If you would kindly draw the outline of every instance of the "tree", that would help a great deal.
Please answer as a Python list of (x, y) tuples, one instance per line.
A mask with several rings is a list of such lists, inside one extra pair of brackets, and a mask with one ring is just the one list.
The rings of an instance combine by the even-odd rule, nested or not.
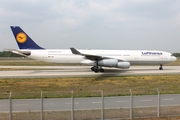
[(9, 51), (2, 51), (4, 52), (0, 52), (0, 57), (23, 57), (23, 56), (13, 53)]
[(174, 53), (172, 54), (176, 57), (180, 57), (180, 53)]

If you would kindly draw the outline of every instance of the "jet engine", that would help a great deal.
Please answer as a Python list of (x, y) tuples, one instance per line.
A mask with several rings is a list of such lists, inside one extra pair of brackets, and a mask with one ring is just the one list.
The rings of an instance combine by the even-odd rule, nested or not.
[(120, 68), (125, 69), (129, 69), (130, 65), (130, 63), (126, 61), (122, 61), (124, 62), (118, 62), (118, 63), (117, 67)]
[(116, 59), (102, 59), (104, 60), (99, 60), (98, 63), (99, 66), (110, 67), (115, 67), (119, 68), (128, 69), (130, 67), (130, 63), (126, 61), (118, 62), (118, 60)]

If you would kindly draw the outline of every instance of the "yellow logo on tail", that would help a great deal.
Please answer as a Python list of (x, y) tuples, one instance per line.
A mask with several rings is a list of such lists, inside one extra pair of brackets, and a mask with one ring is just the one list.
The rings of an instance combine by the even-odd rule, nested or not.
[(19, 42), (17, 43), (22, 43), (26, 42), (27, 38), (26, 34), (21, 32), (16, 35), (16, 40)]

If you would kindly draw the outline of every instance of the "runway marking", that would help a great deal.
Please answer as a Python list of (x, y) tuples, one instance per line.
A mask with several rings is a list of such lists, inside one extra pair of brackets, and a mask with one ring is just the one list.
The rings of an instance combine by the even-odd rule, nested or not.
[(148, 102), (153, 100), (151, 99), (147, 100), (140, 100), (140, 101), (144, 102)]
[(118, 102), (130, 102), (128, 101), (115, 101)]
[(30, 104), (28, 104), (13, 104), (13, 106), (26, 106)]
[(42, 104), (45, 105), (53, 105), (53, 103), (45, 103), (47, 104)]
[(91, 102), (94, 104), (99, 104), (103, 102), (101, 102)]
[[(79, 102), (75, 102), (74, 104), (79, 104)], [(64, 103), (67, 104), (73, 104), (71, 103)]]
[(165, 100), (174, 100), (174, 98), (169, 98), (167, 99), (162, 99)]

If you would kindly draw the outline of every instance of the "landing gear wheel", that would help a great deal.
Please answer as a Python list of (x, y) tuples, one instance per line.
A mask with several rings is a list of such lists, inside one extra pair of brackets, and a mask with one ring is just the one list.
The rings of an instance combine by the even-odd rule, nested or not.
[(161, 66), (160, 64), (159, 70), (163, 70), (162, 64)]
[(104, 72), (104, 68), (103, 70), (101, 65), (100, 67), (98, 64), (98, 58), (94, 59), (96, 60), (96, 66), (95, 64), (92, 68), (91, 66), (91, 70), (95, 72), (96, 73), (100, 72)]
[(94, 72), (97, 73), (98, 73), (100, 69), (99, 70), (98, 63), (98, 58), (94, 59), (96, 60), (96, 67), (95, 65), (92, 69), (91, 67), (92, 70), (94, 67)]
[(98, 73), (99, 71), (99, 69), (97, 68), (93, 70), (95, 71), (93, 72)]
[(163, 67), (159, 67), (159, 70), (163, 70)]
[(94, 67), (91, 67), (91, 70), (94, 71)]
[(100, 72), (104, 72), (104, 68), (103, 70), (101, 67)]

